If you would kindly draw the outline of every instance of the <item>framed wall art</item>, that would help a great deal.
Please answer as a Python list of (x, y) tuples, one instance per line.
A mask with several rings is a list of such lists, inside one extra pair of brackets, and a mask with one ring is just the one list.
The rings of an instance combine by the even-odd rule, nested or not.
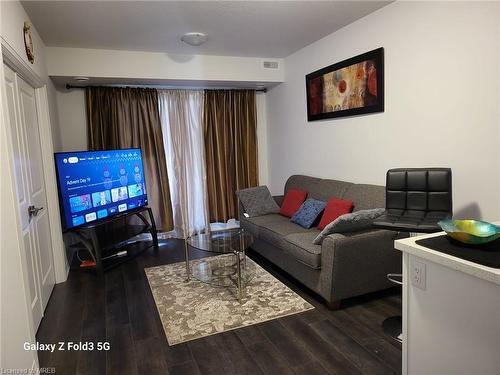
[(357, 115), (384, 111), (384, 48), (374, 50), (348, 59), (321, 69), (306, 75), (307, 109), (308, 121), (312, 121), (333, 118)]
[(29, 61), (32, 65), (34, 62), (34, 50), (32, 37), (31, 32), (31, 24), (27, 21), (24, 22), (23, 31), (23, 35), (25, 47), (26, 54)]

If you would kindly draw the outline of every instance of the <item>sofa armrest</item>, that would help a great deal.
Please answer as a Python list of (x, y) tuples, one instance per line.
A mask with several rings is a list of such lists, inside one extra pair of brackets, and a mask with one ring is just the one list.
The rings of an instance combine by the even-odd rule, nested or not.
[(245, 213), (245, 210), (241, 202), (241, 201), (238, 200), (239, 208), (239, 221), (241, 221), (241, 219), (243, 216), (244, 218), (243, 213)]
[(282, 204), (284, 199), (284, 195), (281, 195), (277, 196), (273, 196), (273, 197), (275, 201), (278, 205), (279, 206), (281, 207)]
[(339, 300), (392, 286), (385, 277), (389, 273), (400, 273), (402, 268), (400, 252), (394, 249), (394, 241), (398, 236), (398, 232), (375, 229), (370, 229), (365, 231), (341, 234), (336, 233), (328, 236), (324, 239), (322, 246), (322, 268), (330, 268), (332, 280), (332, 300)]

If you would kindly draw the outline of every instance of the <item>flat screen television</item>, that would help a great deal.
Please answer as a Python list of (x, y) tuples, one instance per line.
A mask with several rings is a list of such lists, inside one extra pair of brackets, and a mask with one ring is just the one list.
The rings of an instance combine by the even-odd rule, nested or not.
[(70, 229), (109, 218), (146, 205), (148, 201), (147, 197), (141, 149), (120, 149), (118, 150), (67, 152), (55, 153), (55, 160), (62, 220), (64, 230)]

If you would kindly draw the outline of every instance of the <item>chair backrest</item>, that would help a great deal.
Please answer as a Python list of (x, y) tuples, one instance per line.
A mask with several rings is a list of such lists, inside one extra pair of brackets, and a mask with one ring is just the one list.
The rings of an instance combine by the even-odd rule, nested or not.
[(386, 178), (386, 210), (390, 212), (394, 210), (413, 211), (422, 211), (426, 213), (435, 213), (441, 216), (445, 213), (452, 217), (452, 173), (450, 168), (399, 168), (388, 170)]

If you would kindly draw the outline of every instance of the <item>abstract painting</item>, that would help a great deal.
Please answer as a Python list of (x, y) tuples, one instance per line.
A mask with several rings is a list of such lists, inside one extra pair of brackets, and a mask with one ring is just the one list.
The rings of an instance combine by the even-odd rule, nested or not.
[(307, 103), (308, 121), (312, 121), (332, 118), (349, 116), (384, 111), (384, 51), (382, 47), (329, 66), (309, 74), (306, 77)]

